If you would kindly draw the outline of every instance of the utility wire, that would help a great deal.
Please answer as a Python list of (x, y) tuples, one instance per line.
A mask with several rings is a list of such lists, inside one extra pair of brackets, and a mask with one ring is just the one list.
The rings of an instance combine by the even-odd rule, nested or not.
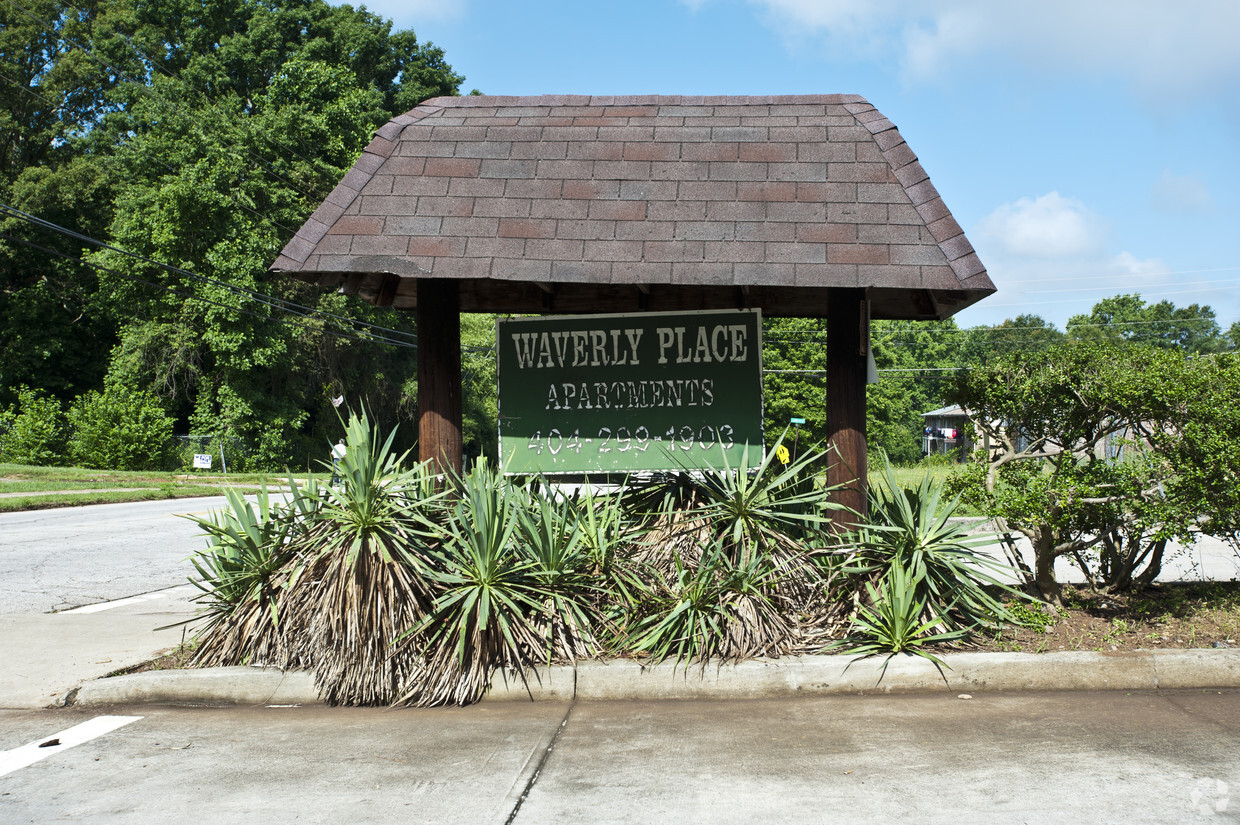
[[(1233, 290), (1233, 286), (1201, 286), (1188, 289), (1161, 291), (1150, 293), (1142, 293), (1143, 295), (1157, 297), (1186, 295), (1200, 292), (1224, 290)], [(1039, 305), (1053, 304), (1074, 303), (1081, 299), (1071, 298), (1058, 301), (1040, 301)], [(995, 304), (987, 305), (991, 308), (1028, 306), (1028, 303), (1008, 303), (1004, 304)], [(1204, 282), (1208, 284), (1217, 282)]]
[(0, 211), (43, 229), (61, 234), (87, 244), (114, 252), (156, 267), (175, 275), (188, 277), (226, 290), (236, 295), (248, 298), (275, 309), (303, 317), (319, 316), (352, 326), (361, 326), (380, 332), (404, 337), (416, 344), (416, 333), (408, 333), (317, 309), (229, 283), (157, 261), (139, 253), (129, 251), (30, 214), (0, 202)]
[[(922, 336), (955, 336), (1002, 335), (1008, 338), (1007, 333), (1022, 330), (1035, 330), (1061, 335), (1068, 334), (1052, 326), (988, 326), (981, 325), (973, 327), (924, 328), (916, 331)], [(1096, 328), (1110, 328), (1121, 329), (1131, 326), (1147, 325), (1218, 324), (1217, 319), (1203, 318), (1168, 319), (1120, 321), (1101, 323), (1073, 323), (1069, 329)], [(763, 340), (784, 343), (819, 344), (827, 342), (825, 337), (792, 337), (774, 333), (764, 333)], [(927, 343), (915, 338), (894, 337), (890, 339), (874, 337), (874, 342), (900, 346), (918, 346)], [(1007, 345), (1013, 343), (1034, 343), (1046, 341), (1046, 338), (1031, 336), (1010, 336), (1014, 341), (989, 342), (993, 345)]]
[[(880, 368), (875, 371), (879, 373), (911, 373), (934, 372), (945, 372), (968, 371), (970, 367), (952, 367), (950, 368)], [(828, 374), (828, 370), (769, 369), (768, 369), (762, 369), (763, 374), (798, 374), (807, 375)]]
[[(1005, 281), (1003, 285), (1008, 286), (1023, 284), (1035, 284), (1065, 281), (1079, 282), (1083, 278), (1121, 278), (1130, 279), (1135, 276), (1132, 272), (1126, 273), (1104, 274), (1088, 274), (1075, 277), (1051, 278), (1042, 278), (1025, 280)], [(1239, 271), (1240, 267), (1231, 266), (1169, 272), (1151, 273), (1161, 277), (1209, 273)]]
[[(1155, 284), (1141, 284), (1142, 290), (1153, 289), (1170, 286), (1187, 286), (1195, 289), (1216, 288), (1212, 285), (1225, 284), (1233, 284), (1240, 281), (1240, 277), (1220, 280), (1204, 281), (1196, 281), (1187, 284), (1183, 282)], [(1021, 294), (1030, 295), (1057, 294), (1080, 292), (1094, 292), (1113, 289), (1113, 287), (1096, 286), (1071, 289), (1039, 290), (1026, 290)]]
[[(325, 326), (320, 329), (328, 334), (347, 340), (384, 343), (394, 346), (416, 349), (417, 334), (406, 332), (308, 307), (204, 276), (127, 251), (0, 203), (0, 209), (37, 226), (132, 257), (178, 275), (184, 275), (203, 282), (220, 287), (237, 296), (257, 301), (261, 305), (298, 317), (310, 319), (332, 319), (354, 327), (348, 332)], [(201, 297), (185, 291), (132, 276), (111, 267), (64, 253), (19, 237), (0, 232), (1, 237), (56, 256), (117, 275), (125, 279), (163, 289), (178, 295), (265, 319), (271, 317)], [(464, 345), (462, 351), (474, 355), (494, 354), (494, 346)], [(381, 333), (403, 336), (406, 340), (393, 339)], [(305, 329), (316, 329), (300, 324), (294, 324)]]
[[(268, 321), (273, 320), (271, 316), (212, 300), (172, 286), (161, 284), (134, 276), (111, 267), (68, 254), (25, 239), (0, 231), (1, 238), (35, 249), (50, 255), (101, 271), (110, 273), (126, 280), (164, 290), (189, 300), (194, 300)], [(369, 334), (365, 337), (354, 335), (327, 327), (314, 328), (286, 319), (275, 318), (275, 320), (307, 330), (318, 331), (331, 336), (356, 342), (382, 343), (392, 346), (415, 349), (417, 344), (389, 339), (382, 336)]]
[[(237, 195), (230, 193), (224, 193), (235, 206), (253, 215), (263, 222), (291, 236), (295, 234), (295, 230), (282, 224), (270, 216), (262, 213), (240, 200)], [(13, 86), (42, 101), (47, 105), (60, 110), (60, 106), (27, 86), (14, 80), (1, 72), (0, 77)], [(147, 155), (148, 159), (177, 175), (181, 170), (157, 157)]]

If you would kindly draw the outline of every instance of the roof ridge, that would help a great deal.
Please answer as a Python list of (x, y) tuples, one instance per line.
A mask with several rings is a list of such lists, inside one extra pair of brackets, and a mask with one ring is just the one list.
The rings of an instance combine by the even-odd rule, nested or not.
[(797, 103), (827, 105), (851, 105), (870, 106), (862, 95), (835, 93), (837, 94), (771, 95), (581, 95), (555, 94), (527, 95), (485, 95), (443, 96), (429, 99), (422, 104), (443, 108), (458, 108), (492, 106), (517, 106), (540, 105), (548, 106), (662, 105), (784, 105)]

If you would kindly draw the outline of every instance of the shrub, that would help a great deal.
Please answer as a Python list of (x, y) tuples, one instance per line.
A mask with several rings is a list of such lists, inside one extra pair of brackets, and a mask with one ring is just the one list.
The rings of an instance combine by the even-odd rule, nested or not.
[[(265, 486), (257, 495), (257, 512), (237, 490), (227, 489), (228, 509), (211, 512), (208, 517), (193, 519), (209, 538), (209, 546), (190, 559), (200, 577), (192, 582), (204, 592), (197, 600), (205, 605), (206, 620), (193, 661), (198, 666), (269, 663), (280, 657), (281, 643), (277, 601), (294, 553), (289, 541), (300, 508), (271, 503)], [(317, 501), (317, 491), (312, 487), (306, 494), (290, 479), (294, 502)]]
[(111, 383), (102, 392), (90, 391), (75, 399), (68, 416), (72, 432), (68, 445), (70, 456), (77, 466), (104, 469), (139, 470), (166, 469), (175, 462), (176, 449), (172, 442), (173, 420), (151, 393)]
[(301, 528), (293, 539), (298, 551), (279, 603), (287, 667), (310, 667), (322, 697), (331, 704), (367, 705), (393, 703), (422, 668), (422, 656), (393, 645), (399, 635), (427, 615), (434, 595), (426, 575), (428, 540), (440, 493), (435, 492), (426, 464), (405, 469), (406, 455), (393, 451), (394, 431), (385, 441), (364, 412), (350, 415), (346, 428), (346, 453), (340, 462), (341, 485), (321, 488), (321, 507), (304, 509)]
[(11, 463), (35, 465), (48, 465), (56, 463), (62, 456), (64, 444), (64, 418), (59, 400), (23, 386), (18, 392), (18, 404), (0, 413), (0, 461)]
[(910, 602), (922, 605), (921, 619), (940, 632), (961, 630), (966, 632), (1014, 621), (1008, 610), (988, 589), (1009, 597), (1026, 598), (999, 578), (1011, 570), (977, 551), (995, 540), (991, 534), (970, 535), (961, 524), (950, 520), (958, 508), (958, 500), (943, 501), (943, 482), (926, 474), (916, 488), (901, 488), (890, 463), (884, 459), (883, 469), (869, 491), (870, 524), (861, 530), (852, 560), (856, 571), (866, 576), (883, 578), (899, 567), (907, 574), (907, 584), (913, 594)]
[(888, 467), (886, 490), (875, 491), (873, 522), (858, 537), (829, 531), (830, 494), (817, 477), (815, 453), (782, 466), (774, 449), (756, 469), (675, 473), (635, 493), (560, 495), (541, 478), (527, 483), (506, 478), (484, 459), (445, 489), (426, 464), (409, 469), (364, 414), (349, 417), (340, 486), (293, 488), (290, 503), (276, 506), (260, 496), (257, 512), (238, 495), (230, 496), (231, 512), (201, 522), (213, 545), (195, 560), (209, 612), (198, 662), (216, 664), (264, 663), (311, 670), (323, 699), (333, 704), (467, 704), (478, 700), (499, 672), (525, 680), (531, 668), (612, 653), (685, 664), (820, 651), (853, 624), (847, 643), (857, 652), (913, 652), (936, 661), (926, 646), (964, 638), (979, 626), (1010, 619), (1008, 610), (982, 587), (1018, 597), (986, 574), (959, 528), (946, 522), (953, 509), (930, 480), (913, 492), (898, 488)]

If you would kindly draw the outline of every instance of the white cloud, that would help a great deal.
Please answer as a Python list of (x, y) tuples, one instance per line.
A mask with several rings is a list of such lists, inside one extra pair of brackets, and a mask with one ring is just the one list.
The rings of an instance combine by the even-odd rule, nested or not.
[(1205, 183), (1194, 175), (1174, 175), (1169, 169), (1165, 169), (1150, 191), (1152, 206), (1162, 212), (1181, 213), (1202, 213), (1214, 211), (1216, 206)]
[(979, 244), (978, 252), (998, 290), (997, 294), (968, 310), (958, 321), (962, 325), (993, 324), (1022, 313), (1037, 314), (1062, 328), (1071, 315), (1086, 313), (1101, 299), (1120, 294), (1138, 293), (1152, 302), (1168, 298), (1178, 305), (1194, 302), (1218, 304), (1220, 293), (1209, 289), (1208, 281), (1185, 285), (1186, 278), (1176, 276), (1162, 260), (1140, 258), (1126, 251), (1115, 254), (1089, 254), (1050, 259), (1017, 256)]
[(995, 323), (1025, 312), (1037, 314), (1062, 328), (1071, 315), (1088, 312), (1097, 301), (1114, 295), (1134, 292), (1147, 296), (1169, 297), (1178, 304), (1218, 302), (1219, 293), (1210, 294), (1210, 282), (1173, 273), (1164, 261), (1108, 248), (1111, 235), (1108, 222), (1080, 201), (1053, 192), (1034, 198), (1023, 198), (1001, 205), (967, 231), (999, 292), (968, 311), (958, 321), (963, 324)]
[(883, 0), (749, 0), (766, 12), (770, 24), (794, 40), (809, 35), (825, 38), (831, 51), (898, 61), (909, 80), (927, 80), (948, 72), (969, 58), (986, 58), (999, 65), (1014, 60), (1045, 73), (1109, 75), (1124, 78), (1146, 93), (1228, 90), (1240, 77), (1240, 53), (1234, 38), (1240, 27), (1240, 3), (1212, 0), (1050, 0), (1035, 3), (986, 0)]
[(1005, 254), (1028, 258), (1058, 258), (1096, 254), (1102, 250), (1106, 242), (1107, 228), (1105, 222), (1079, 201), (1061, 196), (1058, 192), (1053, 191), (1036, 199), (1024, 198), (1000, 206), (978, 223), (978, 237), (997, 245)]
[(1170, 276), (1170, 270), (1165, 263), (1158, 259), (1140, 259), (1125, 250), (1111, 260), (1111, 266), (1119, 277), (1131, 278), (1135, 286), (1143, 282), (1147, 286), (1160, 288), (1165, 285), (1165, 279)]

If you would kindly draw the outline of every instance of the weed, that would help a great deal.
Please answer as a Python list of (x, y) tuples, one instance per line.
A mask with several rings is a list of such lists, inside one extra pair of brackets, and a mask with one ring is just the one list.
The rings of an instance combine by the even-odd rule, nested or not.
[(1014, 601), (1009, 602), (1006, 606), (1015, 623), (1041, 634), (1045, 634), (1047, 630), (1058, 622), (1058, 617), (1046, 611), (1040, 603), (1029, 603)]

